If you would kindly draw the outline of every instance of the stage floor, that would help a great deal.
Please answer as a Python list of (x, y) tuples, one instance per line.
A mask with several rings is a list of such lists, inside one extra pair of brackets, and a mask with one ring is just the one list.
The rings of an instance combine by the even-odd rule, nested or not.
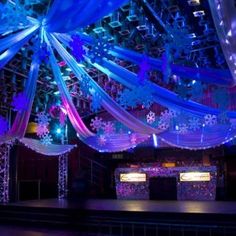
[(49, 199), (43, 200), (37, 200), (23, 201), (14, 203), (4, 204), (11, 206), (17, 206), (43, 208), (57, 208), (76, 209), (80, 209), (96, 211), (113, 211), (120, 212), (118, 211), (127, 212), (145, 212), (168, 213), (181, 213), (220, 214), (236, 214), (236, 202), (216, 201), (165, 201), (143, 200), (127, 200), (105, 199), (96, 199), (82, 200), (80, 199), (71, 201), (67, 200)]

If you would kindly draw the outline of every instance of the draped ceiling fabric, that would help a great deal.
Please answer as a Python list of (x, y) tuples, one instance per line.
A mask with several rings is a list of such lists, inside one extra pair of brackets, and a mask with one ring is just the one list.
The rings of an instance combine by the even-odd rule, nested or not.
[(19, 140), (19, 141), (27, 147), (34, 151), (43, 155), (52, 156), (57, 156), (70, 152), (74, 147), (75, 149), (76, 145), (58, 145), (56, 144), (44, 145), (38, 140), (27, 138), (23, 138)]
[[(65, 1), (59, 0), (55, 0), (50, 10), (43, 23), (47, 32), (68, 32), (76, 29), (80, 27), (84, 27), (100, 19), (118, 8), (129, 0), (121, 0), (117, 1), (111, 0), (64, 0)], [(58, 20), (62, 18), (64, 20)]]
[(233, 0), (229, 0), (225, 1), (221, 0), (208, 0), (210, 7), (215, 26), (220, 42), (224, 55), (234, 80), (233, 81), (232, 85), (236, 85), (236, 44), (235, 40), (236, 34), (236, 22), (235, 5), (235, 1)]
[[(25, 30), (20, 28), (19, 32), (11, 34), (0, 39), (0, 69), (6, 64), (32, 36), (39, 32), (39, 39), (47, 44), (50, 53), (49, 60), (53, 74), (59, 90), (63, 104), (67, 112), (69, 119), (81, 140), (98, 151), (114, 152), (121, 151), (131, 148), (148, 139), (152, 134), (156, 134), (164, 141), (169, 144), (179, 147), (191, 149), (200, 149), (207, 148), (219, 145), (233, 139), (236, 134), (236, 129), (232, 128), (230, 124), (220, 124), (210, 127), (202, 126), (198, 131), (192, 131), (182, 134), (174, 130), (161, 130), (144, 122), (119, 105), (115, 100), (111, 98), (99, 84), (90, 77), (84, 68), (81, 68), (75, 59), (65, 48), (70, 47), (71, 37), (70, 32), (95, 22), (124, 4), (127, 0), (116, 1), (98, 0), (83, 0), (79, 1), (73, 0), (55, 0), (50, 9), (47, 16), (43, 19), (41, 23), (33, 19), (29, 19), (30, 23)], [(113, 134), (106, 138), (106, 143), (99, 144), (99, 135), (90, 131), (81, 118), (73, 102), (69, 92), (61, 74), (56, 55), (59, 55), (76, 76), (79, 83), (85, 75), (91, 86), (92, 93), (96, 93), (100, 97), (102, 107), (116, 120), (128, 129), (132, 131), (135, 138), (135, 142), (131, 141), (131, 133)], [(32, 61), (27, 84), (24, 91), (30, 102), (26, 111), (18, 112), (10, 131), (4, 136), (0, 138), (0, 143), (16, 138), (20, 139), (25, 145), (30, 146), (34, 150), (46, 155), (59, 155), (70, 150), (73, 146), (67, 145), (65, 146), (51, 145), (47, 147), (39, 143), (39, 141), (23, 138), (29, 119), (34, 98), (40, 62), (38, 60), (36, 55)], [(192, 116), (203, 118), (206, 114), (217, 115), (221, 114), (222, 110), (208, 106), (189, 100), (182, 99), (175, 93), (148, 80), (144, 82), (148, 87), (155, 103), (170, 109), (177, 111), (183, 111)], [(211, 68), (197, 68), (174, 64), (170, 64), (172, 73), (181, 77), (186, 77), (197, 81), (204, 81), (205, 83), (227, 87), (232, 86), (235, 82), (228, 70), (223, 70)], [(100, 61), (96, 62), (92, 61), (88, 53), (84, 55), (85, 61), (99, 70), (115, 81), (130, 89), (134, 89), (140, 85), (138, 75), (126, 69), (107, 58), (103, 57)], [(109, 50), (111, 55), (139, 65), (145, 55), (123, 48), (115, 46)], [(149, 65), (152, 70), (162, 71), (163, 59), (148, 57), (146, 55)], [(88, 51), (90, 47), (94, 44), (95, 40), (87, 35), (77, 32), (80, 37), (85, 43), (84, 48)], [(235, 26), (230, 25), (233, 31), (229, 34), (219, 34), (220, 39), (227, 40), (231, 40), (229, 45), (234, 45), (231, 39), (225, 38), (234, 33)], [(233, 55), (233, 48), (224, 44), (223, 47), (226, 57)], [(209, 1), (215, 23), (217, 5), (215, 1)], [(229, 119), (236, 119), (236, 112), (226, 110), (225, 113)], [(229, 17), (232, 23), (233, 15), (229, 13)], [(223, 29), (216, 26), (218, 33)], [(221, 5), (223, 7), (230, 6), (230, 4)], [(225, 29), (230, 29), (227, 24)], [(232, 68), (229, 63), (229, 66), (232, 73)]]

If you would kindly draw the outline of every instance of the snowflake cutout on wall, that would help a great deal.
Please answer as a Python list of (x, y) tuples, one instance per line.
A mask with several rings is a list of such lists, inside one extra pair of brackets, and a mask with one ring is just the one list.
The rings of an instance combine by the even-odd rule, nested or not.
[(150, 111), (146, 116), (146, 120), (148, 124), (153, 124), (155, 122), (156, 118), (156, 114), (154, 112)]
[(115, 128), (113, 123), (110, 121), (106, 122), (103, 123), (103, 128), (104, 134), (109, 136), (110, 135), (114, 133), (115, 132)]
[(107, 140), (105, 136), (106, 135), (100, 135), (98, 138), (98, 143), (100, 146), (104, 146), (106, 144)]
[(72, 39), (70, 43), (69, 42), (69, 46), (70, 46), (72, 50), (72, 54), (79, 63), (82, 60), (85, 53), (85, 51), (83, 47), (84, 45), (84, 43), (78, 35), (72, 35), (71, 38)]
[(46, 125), (38, 124), (36, 128), (36, 132), (37, 136), (41, 138), (42, 137), (49, 133), (48, 127)]
[(45, 113), (45, 112), (41, 112), (37, 114), (37, 118), (35, 120), (38, 124), (45, 125), (47, 126), (51, 120), (51, 119), (48, 114)]
[(189, 118), (189, 122), (188, 125), (189, 129), (195, 131), (201, 128), (202, 125), (199, 118), (194, 117), (190, 119)]
[(205, 124), (205, 125), (209, 126), (213, 126), (217, 124), (217, 117), (214, 115), (208, 114), (204, 116)]
[(102, 59), (104, 58), (111, 59), (112, 57), (109, 52), (112, 48), (113, 47), (110, 43), (103, 39), (97, 39), (94, 43), (93, 47), (90, 49), (89, 53), (91, 62), (93, 63), (97, 62), (101, 63)]
[(97, 131), (102, 128), (103, 124), (102, 118), (96, 117), (95, 118), (91, 120), (90, 127), (91, 125), (92, 130), (96, 130)]
[(11, 104), (13, 108), (13, 110), (18, 111), (22, 111), (27, 110), (29, 104), (29, 100), (26, 96), (25, 93), (20, 93), (16, 95), (13, 98), (13, 100)]
[(0, 116), (0, 136), (3, 135), (7, 132), (8, 128), (8, 123), (6, 119), (4, 117)]
[(51, 144), (53, 140), (51, 135), (50, 134), (46, 134), (43, 136), (42, 137), (40, 140), (40, 141), (43, 145), (47, 146)]

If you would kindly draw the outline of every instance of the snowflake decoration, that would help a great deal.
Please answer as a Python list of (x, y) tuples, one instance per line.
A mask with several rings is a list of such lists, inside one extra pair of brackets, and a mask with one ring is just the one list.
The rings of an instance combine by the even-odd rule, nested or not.
[(71, 38), (72, 39), (70, 43), (69, 44), (69, 45), (72, 50), (72, 54), (79, 63), (82, 60), (85, 53), (85, 51), (83, 47), (84, 45), (84, 43), (78, 35), (72, 35)]
[(101, 103), (102, 99), (100, 95), (96, 93), (93, 93), (92, 97), (92, 101), (90, 105), (91, 110), (94, 112), (96, 112), (101, 109)]
[(156, 116), (154, 112), (150, 111), (146, 116), (146, 120), (148, 124), (153, 124), (155, 122), (156, 118)]
[(169, 78), (171, 74), (171, 69), (170, 64), (172, 60), (172, 59), (169, 48), (170, 47), (166, 46), (166, 49), (162, 56), (162, 67), (163, 79), (166, 84), (169, 83)]
[(175, 111), (171, 110), (166, 110), (162, 112), (161, 111), (160, 119), (160, 123), (165, 123), (169, 125), (172, 119), (176, 117), (176, 115), (177, 115)]
[(13, 110), (18, 111), (22, 111), (27, 110), (29, 102), (29, 100), (26, 96), (25, 93), (20, 93), (16, 95), (13, 98), (13, 100), (11, 104), (13, 108)]
[(44, 134), (40, 140), (43, 145), (47, 146), (51, 144), (53, 140), (51, 135), (49, 134), (45, 134), (45, 136)]
[(167, 123), (159, 122), (161, 123), (159, 123), (157, 128), (159, 129), (157, 130), (164, 131), (168, 129), (170, 125)]
[(153, 103), (153, 97), (150, 91), (150, 87), (146, 85), (147, 86), (139, 86), (132, 90), (126, 88), (123, 91), (118, 94), (117, 102), (122, 106), (125, 108), (130, 108), (128, 107), (134, 108), (138, 105), (141, 105), (145, 107), (145, 108), (149, 108)]
[(115, 128), (113, 123), (110, 121), (106, 122), (104, 122), (103, 125), (104, 134), (109, 136), (110, 135), (114, 133), (115, 132)]
[(89, 95), (90, 93), (90, 91), (92, 88), (90, 81), (90, 79), (87, 75), (83, 75), (82, 74), (81, 79), (79, 83), (80, 85), (80, 89), (84, 95)]
[(38, 124), (47, 126), (51, 120), (51, 119), (48, 114), (45, 113), (45, 112), (41, 112), (37, 114), (37, 118), (35, 120)]
[(148, 57), (146, 56), (144, 56), (142, 61), (139, 66), (139, 70), (137, 76), (139, 80), (139, 82), (142, 86), (143, 84), (146, 79), (148, 74), (147, 74), (150, 69), (150, 66), (148, 62)]
[(188, 128), (187, 124), (180, 124), (179, 127), (180, 128), (176, 131), (180, 134), (186, 134), (188, 132)]
[(109, 52), (112, 48), (112, 45), (110, 43), (103, 39), (99, 39), (95, 41), (93, 46), (90, 50), (89, 52), (90, 58), (92, 63), (99, 62), (101, 62), (103, 58), (111, 59), (112, 58)]
[(96, 117), (93, 119), (92, 118), (90, 125), (92, 129), (97, 131), (102, 128), (103, 124), (102, 118)]
[(228, 112), (221, 112), (218, 116), (219, 123), (224, 124), (225, 124), (229, 123), (229, 119), (227, 113)]
[(236, 118), (232, 118), (234, 119), (230, 119), (230, 123), (232, 128), (235, 129), (236, 129)]
[(230, 101), (229, 95), (227, 90), (224, 88), (219, 88), (215, 90), (213, 94), (213, 98), (214, 102), (218, 105), (219, 108), (224, 110), (228, 108)]
[(0, 116), (0, 136), (3, 135), (7, 132), (8, 128), (8, 123), (6, 119), (4, 117)]
[(106, 135), (100, 135), (98, 138), (98, 143), (100, 146), (104, 146), (106, 144), (107, 140), (105, 136)]
[(190, 119), (189, 118), (189, 122), (188, 125), (189, 129), (195, 131), (201, 128), (202, 125), (199, 118), (194, 117)]
[(48, 134), (49, 132), (48, 127), (46, 125), (38, 124), (36, 128), (36, 132), (37, 136), (41, 138), (42, 137)]
[(134, 133), (132, 133), (130, 137), (130, 140), (131, 144), (136, 145), (137, 141), (137, 135)]
[(213, 126), (217, 124), (217, 117), (214, 115), (208, 114), (204, 116), (205, 124), (205, 125), (209, 126)]
[(48, 47), (46, 43), (42, 43), (38, 52), (38, 57), (41, 62), (48, 63), (49, 59), (50, 53), (48, 49)]

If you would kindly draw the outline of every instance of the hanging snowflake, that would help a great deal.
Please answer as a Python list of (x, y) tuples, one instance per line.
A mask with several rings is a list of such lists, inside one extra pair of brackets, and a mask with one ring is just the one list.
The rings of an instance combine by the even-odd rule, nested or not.
[(103, 39), (97, 39), (94, 43), (93, 47), (91, 48), (89, 52), (90, 58), (92, 63), (99, 62), (100, 64), (103, 58), (111, 59), (112, 57), (109, 52), (112, 48), (112, 45), (110, 43)]
[(105, 136), (106, 135), (100, 135), (98, 138), (98, 143), (100, 146), (104, 146), (106, 144), (107, 140)]
[(148, 71), (150, 70), (150, 66), (148, 62), (148, 57), (146, 56), (144, 56), (142, 61), (139, 66), (139, 70), (137, 76), (139, 80), (140, 85), (143, 85), (145, 80), (146, 80), (148, 75)]
[(146, 120), (148, 124), (153, 124), (155, 122), (156, 118), (156, 116), (154, 112), (150, 111), (146, 116)]
[(202, 82), (198, 81), (192, 81), (191, 93), (191, 97), (192, 99), (197, 101), (201, 101), (201, 100), (203, 96), (204, 90), (206, 89), (206, 85), (202, 84)]
[(7, 132), (8, 128), (8, 123), (6, 119), (4, 117), (0, 116), (0, 136), (3, 135)]
[(85, 54), (85, 51), (83, 47), (84, 45), (84, 43), (78, 35), (72, 35), (71, 38), (72, 39), (70, 43), (69, 44), (69, 45), (72, 50), (72, 54), (75, 58), (78, 61), (76, 62), (80, 62), (83, 58)]
[(101, 103), (102, 99), (100, 95), (96, 93), (93, 93), (92, 96), (92, 100), (90, 106), (91, 110), (94, 112), (96, 112), (101, 109)]
[(188, 132), (188, 128), (187, 124), (180, 124), (178, 127), (177, 133), (178, 132), (180, 134), (186, 134)]
[(48, 47), (46, 43), (42, 43), (38, 52), (38, 57), (42, 64), (43, 61), (45, 64), (48, 63), (49, 59), (50, 53), (48, 49)]
[(90, 81), (90, 78), (86, 75), (82, 75), (81, 78), (80, 83), (79, 81), (80, 89), (85, 96), (89, 95), (90, 93), (90, 91), (92, 88)]
[(102, 128), (103, 124), (102, 118), (100, 118), (96, 116), (93, 120), (92, 118), (90, 125), (92, 129), (97, 131)]
[(49, 132), (48, 127), (46, 125), (38, 124), (36, 128), (36, 132), (37, 136), (41, 138), (42, 137), (48, 134)]
[(228, 108), (230, 101), (229, 95), (227, 89), (223, 88), (218, 88), (214, 91), (213, 95), (213, 99), (216, 104), (217, 104), (220, 109), (224, 110)]
[(108, 136), (114, 133), (115, 131), (115, 129), (114, 124), (110, 121), (106, 122), (103, 123), (103, 128), (104, 134)]
[(232, 118), (231, 120), (230, 118), (230, 123), (232, 128), (235, 129), (236, 129), (236, 118)]
[(48, 134), (46, 134), (43, 136), (42, 137), (40, 140), (43, 145), (47, 146), (51, 144), (53, 140), (51, 135), (47, 133)]
[(14, 96), (13, 99), (12, 103), (11, 104), (13, 108), (13, 110), (18, 111), (23, 111), (27, 110), (29, 104), (29, 100), (26, 96), (24, 92), (22, 93), (20, 93)]
[(219, 123), (224, 124), (228, 124), (229, 123), (229, 119), (227, 113), (228, 112), (223, 111), (225, 112), (221, 112), (218, 116), (218, 119)]
[(165, 51), (162, 56), (162, 66), (163, 80), (166, 84), (169, 83), (169, 79), (171, 75), (171, 68), (170, 63), (171, 65), (172, 58), (168, 44), (167, 46), (166, 44)]
[(133, 132), (130, 136), (130, 140), (131, 144), (136, 145), (137, 143), (137, 135), (134, 133)]
[(205, 125), (209, 126), (213, 126), (217, 124), (217, 117), (214, 115), (208, 114), (204, 116), (205, 124)]
[(118, 95), (117, 102), (122, 106), (125, 108), (134, 108), (140, 105), (144, 106), (145, 108), (149, 108), (153, 103), (153, 98), (152, 94), (148, 85), (144, 85), (146, 86), (139, 86), (132, 90), (126, 88), (121, 92)]
[(44, 112), (41, 112), (37, 114), (37, 118), (35, 120), (38, 124), (45, 125), (45, 126), (49, 125), (49, 123), (51, 120), (50, 116)]
[(189, 118), (189, 122), (188, 125), (189, 129), (195, 131), (201, 128), (202, 125), (199, 118), (194, 117), (190, 119)]
[(157, 129), (161, 131), (164, 131), (168, 129), (170, 125), (170, 124), (162, 122), (161, 121), (158, 125)]
[(169, 125), (170, 125), (171, 120), (177, 116), (177, 113), (175, 111), (171, 110), (166, 110), (162, 112), (161, 111), (160, 119), (160, 123), (165, 123)]

